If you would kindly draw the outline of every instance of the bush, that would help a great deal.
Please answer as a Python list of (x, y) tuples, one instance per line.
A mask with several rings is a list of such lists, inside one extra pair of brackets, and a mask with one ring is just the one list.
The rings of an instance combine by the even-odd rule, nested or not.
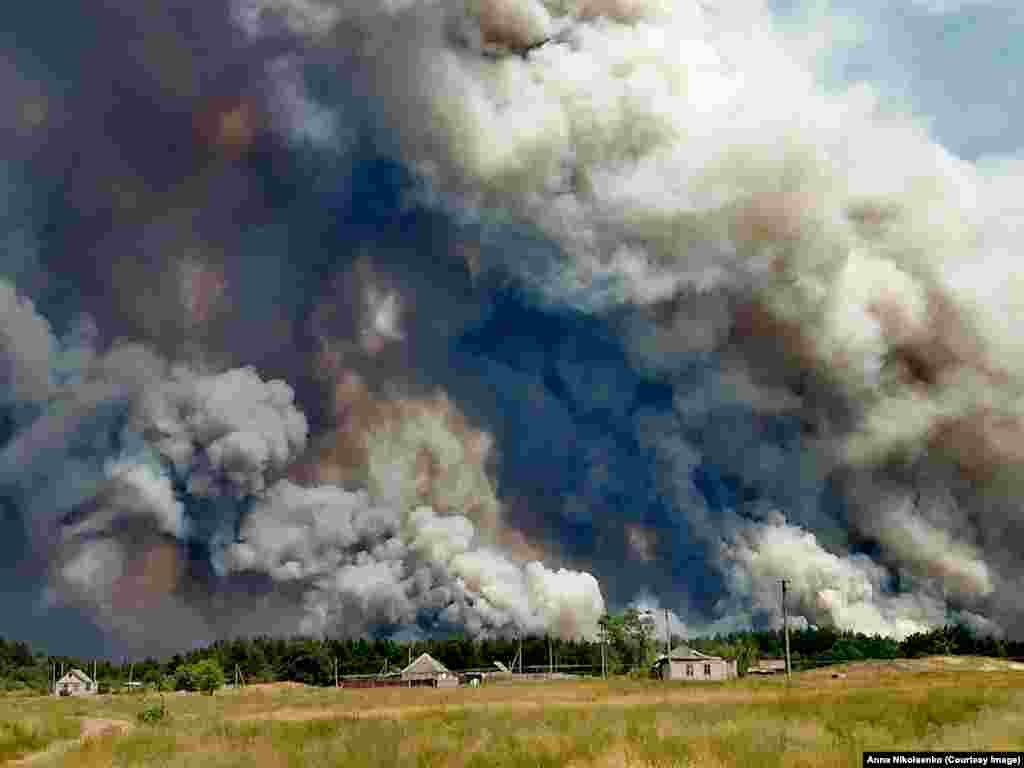
[(150, 704), (146, 706), (137, 714), (137, 718), (140, 723), (152, 725), (164, 721), (168, 718), (168, 714), (162, 695), (159, 702)]

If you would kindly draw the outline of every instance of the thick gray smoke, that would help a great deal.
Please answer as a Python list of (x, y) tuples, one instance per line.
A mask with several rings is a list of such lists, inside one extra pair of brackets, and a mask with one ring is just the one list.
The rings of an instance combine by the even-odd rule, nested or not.
[(265, 490), (267, 475), (281, 474), (305, 447), (308, 428), (305, 417), (294, 405), (294, 391), (281, 380), (264, 382), (252, 368), (236, 369), (218, 375), (198, 376), (184, 367), (170, 371), (169, 378), (144, 394), (137, 418), (137, 428), (179, 473), (188, 477), (188, 492), (197, 495), (215, 494), (225, 490), (242, 497)]
[(230, 557), (233, 570), (264, 572), (277, 581), (304, 584), (302, 631), (317, 633), (329, 630), (357, 634), (379, 626), (415, 625), (426, 613), (453, 628), (462, 627), (474, 634), (502, 631), (552, 632), (568, 637), (593, 634), (605, 607), (596, 581), (590, 574), (563, 570), (551, 571), (538, 562), (521, 564), (494, 550), (477, 546), (474, 524), (462, 515), (439, 516), (429, 507), (418, 507), (406, 512), (388, 504), (375, 504), (365, 492), (349, 492), (335, 486), (303, 488), (282, 480), (259, 501), (243, 527), (239, 543), (232, 546)]
[[(104, 355), (85, 355), (86, 366), (56, 394), (61, 402), (4, 451), (8, 470), (48, 466), (45, 481), (80, 496), (72, 519), (58, 520), (41, 509), (48, 500), (27, 487), (37, 551), (49, 561), (53, 601), (70, 600), (90, 611), (129, 642), (154, 643), (149, 627), (158, 622), (168, 633), (161, 642), (168, 647), (228, 632), (230, 621), (216, 614), (216, 601), (191, 594), (183, 546), (197, 537), (212, 548), (211, 561), (223, 579), (263, 574), (292, 594), (293, 632), (361, 634), (385, 627), (465, 628), (475, 634), (518, 631), (551, 632), (568, 637), (593, 634), (605, 607), (597, 581), (589, 574), (519, 561), (480, 543), (474, 524), (453, 505), (471, 510), (475, 482), (496, 505), (485, 479), (462, 470), (458, 438), (445, 428), (444, 412), (405, 404), (359, 436), (369, 440), (364, 474), (383, 498), (375, 503), (365, 491), (347, 491), (337, 485), (301, 486), (281, 477), (305, 449), (308, 426), (286, 382), (264, 381), (252, 367), (204, 374), (185, 366), (171, 366), (140, 346), (116, 346)], [(46, 382), (57, 344), (29, 302), (12, 295), (10, 312), (19, 313), (7, 354), (13, 382), (32, 374)], [(82, 467), (70, 454), (55, 462), (47, 451), (64, 450), (103, 400), (123, 408), (120, 455)], [(426, 497), (446, 499), (443, 513), (415, 503), (415, 461), (424, 439), (439, 449), (439, 486)], [(215, 500), (213, 521), (189, 515), (181, 496)], [(236, 503), (252, 502), (244, 518)], [(248, 605), (250, 625), (261, 614)]]
[(15, 288), (5, 281), (0, 280), (0, 367), (0, 397), (4, 401), (46, 400), (52, 388), (51, 363), (54, 341), (47, 321), (36, 313), (31, 301), (17, 295)]
[[(1023, 457), (1019, 335), (1012, 330), (1021, 292), (1011, 256), (1021, 228), (1019, 165), (975, 166), (944, 151), (914, 118), (885, 109), (866, 84), (828, 90), (815, 80), (817, 49), (792, 45), (760, 3), (509, 1), (455, 3), (252, 0), (246, 4), (252, 35), (275, 19), (306, 38), (316, 57), (357, 50), (367, 87), (378, 95), (378, 116), (397, 153), (428, 180), (435, 201), (485, 222), (513, 222), (558, 242), (562, 259), (541, 269), (507, 249), (489, 249), (493, 263), (533, 281), (548, 300), (593, 310), (625, 309), (621, 335), (637, 370), (669, 382), (677, 392), (672, 413), (653, 413), (638, 422), (638, 438), (665, 468), (663, 485), (693, 534), (715, 551), (736, 611), (773, 613), (759, 580), (787, 575), (794, 579), (801, 611), (808, 621), (901, 635), (975, 610), (1005, 627), (1021, 627), (1024, 609), (1012, 595), (1023, 577), (1015, 547), (1022, 525), (1017, 468)], [(692, 478), (708, 461), (758, 488), (783, 517), (764, 524), (764, 512), (711, 504)], [(764, 439), (764, 424), (780, 414), (804, 424), (805, 437), (789, 447)], [(826, 485), (847, 495), (848, 520), (820, 506)], [(687, 363), (697, 353), (716, 361), (695, 382)], [(877, 558), (848, 553), (867, 541), (878, 547)]]
[(824, 11), (814, 31), (781, 26), (763, 2), (639, 0), (179, 0), (157, 5), (108, 0), (92, 5), (74, 45), (54, 41), (47, 0), (27, 7), (0, 58), (0, 81), (12, 107), (0, 117), (0, 492), (7, 578), (46, 588), (49, 601), (82, 609), (121, 644), (170, 649), (236, 632), (512, 631), (592, 632), (605, 605), (669, 606), (681, 632), (778, 622), (774, 579), (791, 578), (800, 621), (900, 635), (958, 618), (990, 633), (1024, 629), (1021, 483), (1024, 446), (1017, 248), (1024, 225), (1024, 169), (1019, 156), (969, 163), (944, 150), (918, 119), (886, 107), (870, 85), (821, 83), (835, 25)]

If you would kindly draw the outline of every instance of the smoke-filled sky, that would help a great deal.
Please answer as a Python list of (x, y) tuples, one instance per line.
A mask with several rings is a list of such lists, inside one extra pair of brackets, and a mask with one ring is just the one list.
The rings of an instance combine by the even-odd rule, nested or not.
[(789, 578), (798, 622), (898, 636), (958, 620), (995, 635), (1024, 633), (1024, 474), (1024, 359), (1015, 323), (1024, 293), (1015, 258), (1024, 230), (1024, 109), (1017, 95), (1024, 18), (1015, 2), (674, 0), (41, 0), (8, 13), (0, 40), (0, 428), (0, 631), (64, 653), (162, 653), (250, 632), (419, 637), (449, 633), (592, 636), (602, 613), (628, 606), (671, 611), (672, 628), (687, 633), (779, 625), (778, 578)]

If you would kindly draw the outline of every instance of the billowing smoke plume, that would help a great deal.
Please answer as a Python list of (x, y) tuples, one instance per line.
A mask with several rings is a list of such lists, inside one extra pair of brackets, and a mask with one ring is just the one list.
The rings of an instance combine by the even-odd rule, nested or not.
[[(776, 526), (727, 546), (722, 576), (757, 607), (757, 592), (731, 571), (741, 552), (788, 552), (780, 564), (807, 557), (818, 576), (795, 579), (806, 618), (898, 634), (943, 621), (949, 611), (985, 606), (1001, 621), (1017, 625), (1023, 612), (999, 596), (1019, 577), (1005, 533), (1020, 530), (1021, 513), (1010, 503), (991, 507), (991, 493), (1014, 492), (1021, 434), (1017, 337), (1008, 322), (1017, 308), (1017, 282), (1008, 261), (1021, 220), (1013, 202), (1023, 183), (1020, 173), (984, 171), (947, 153), (911, 118), (883, 109), (867, 85), (827, 91), (814, 78), (815, 62), (783, 37), (759, 3), (565, 2), (515, 0), (441, 5), (424, 2), (354, 4), (324, 3), (264, 3), (265, 18), (276, 18), (309, 39), (317, 57), (361, 42), (363, 74), (379, 101), (378, 117), (402, 158), (426, 179), (439, 204), (475, 215), (494, 233), (488, 266), (516, 272), (551, 302), (593, 310), (629, 306), (621, 337), (637, 369), (671, 382), (677, 394), (669, 423), (642, 428), (641, 437), (673, 473), (662, 485), (710, 553), (730, 538), (740, 499), (711, 503), (702, 477), (709, 463), (803, 526), (825, 529), (826, 545), (838, 552), (874, 543), (880, 561), (823, 551), (811, 532)], [(558, 258), (539, 264), (498, 243), (510, 227), (531, 228), (560, 245)], [(848, 514), (822, 507), (825, 493), (850, 493)], [(785, 421), (804, 425), (789, 440), (766, 435)], [(650, 557), (641, 528), (628, 534), (639, 558)], [(887, 596), (896, 575), (914, 594)], [(706, 367), (695, 388), (691, 365), (703, 355)], [(944, 489), (919, 488), (945, 471)]]
[[(472, 432), (446, 402), (362, 404), (365, 421), (348, 424), (367, 445), (348, 467), (382, 500), (374, 502), (366, 491), (347, 491), (337, 485), (301, 486), (281, 477), (305, 448), (308, 426), (286, 382), (262, 379), (251, 367), (204, 375), (184, 366), (170, 366), (141, 347), (120, 346), (93, 360), (59, 394), (74, 412), (104, 401), (123, 407), (118, 456), (96, 465), (69, 518), (34, 516), (37, 549), (50, 561), (52, 598), (75, 601), (128, 639), (138, 633), (139, 625), (169, 615), (179, 624), (172, 637), (216, 637), (231, 624), (213, 614), (213, 601), (195, 596), (183, 550), (191, 542), (202, 542), (220, 579), (264, 575), (294, 594), (295, 632), (363, 634), (385, 628), (467, 629), (475, 634), (518, 631), (551, 632), (566, 636), (593, 635), (605, 607), (597, 581), (589, 574), (515, 560), (482, 543), (470, 515), (495, 529), (498, 505), (480, 464), (489, 444), (485, 435)], [(49, 442), (62, 446), (74, 441), (85, 417), (68, 419), (56, 411), (41, 418)], [(44, 322), (23, 299), (14, 298), (12, 308), (26, 316), (21, 326), (35, 326), (38, 352), (47, 353), (55, 345)], [(28, 370), (45, 376), (53, 359), (26, 360), (15, 350), (10, 368), (16, 381)], [(40, 459), (30, 431), (10, 446), (24, 467)], [(54, 464), (63, 475), (76, 466), (70, 456)], [(475, 457), (463, 453), (459, 433), (474, 447)], [(40, 501), (26, 486), (28, 507)], [(68, 478), (49, 475), (48, 482), (67, 484)], [(437, 512), (419, 501), (439, 504)]]
[(0, 504), (1, 575), (47, 606), (83, 609), (115, 645), (170, 649), (236, 632), (427, 632), (592, 631), (605, 605), (670, 606), (682, 633), (780, 620), (775, 579), (790, 578), (798, 621), (900, 635), (955, 619), (995, 633), (1023, 628), (1020, 481), (1024, 441), (1015, 249), (1023, 223), (1024, 170), (1016, 157), (971, 164), (942, 149), (917, 120), (886, 108), (869, 85), (821, 85), (822, 36), (790, 34), (761, 3), (648, 0), (178, 0), (159, 6), (107, 0), (66, 21), (82, 35), (56, 42), (47, 0), (26, 8), (15, 38), (0, 40), (0, 83), (11, 98), (0, 125)]
[(188, 478), (188, 492), (197, 495), (217, 494), (225, 489), (240, 497), (264, 490), (267, 474), (281, 474), (305, 447), (308, 427), (305, 417), (294, 406), (294, 392), (285, 382), (278, 380), (264, 382), (253, 369), (237, 369), (213, 376), (197, 376), (186, 369), (177, 369), (155, 389), (145, 393), (138, 417), (140, 430), (178, 473)]
[(474, 634), (510, 630), (593, 636), (605, 607), (596, 580), (587, 573), (548, 569), (538, 562), (519, 564), (495, 550), (478, 546), (473, 522), (461, 515), (440, 516), (429, 507), (417, 507), (407, 512), (386, 504), (374, 504), (365, 492), (351, 493), (333, 485), (305, 489), (284, 481), (270, 490), (249, 516), (231, 553), (232, 569), (265, 572), (277, 581), (303, 583), (304, 631), (318, 633), (328, 630), (357, 634), (379, 626), (400, 626), (439, 622), (453, 628), (463, 627)]

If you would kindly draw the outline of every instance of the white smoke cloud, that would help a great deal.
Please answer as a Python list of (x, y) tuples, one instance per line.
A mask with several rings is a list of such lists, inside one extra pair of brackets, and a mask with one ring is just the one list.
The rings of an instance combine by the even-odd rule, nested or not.
[(333, 432), (325, 437), (317, 469), (321, 481), (366, 486), (373, 496), (405, 510), (425, 504), (443, 514), (449, 512), (464, 515), (474, 521), (479, 534), (492, 536), (500, 522), (500, 507), (488, 469), (494, 443), (490, 435), (472, 427), (452, 401), (442, 395), (420, 398), (377, 399), (370, 394), (361, 378), (349, 373), (339, 376), (335, 394), (335, 409), (344, 417)]
[(239, 497), (263, 490), (268, 475), (283, 472), (305, 447), (308, 431), (306, 418), (295, 406), (293, 389), (281, 380), (263, 381), (253, 368), (241, 368), (214, 375), (198, 375), (185, 368), (176, 368), (166, 381), (145, 396), (136, 419), (139, 431), (146, 434), (160, 454), (180, 472), (188, 474), (189, 491), (201, 495), (218, 493), (225, 488)]
[(749, 597), (751, 609), (770, 615), (777, 622), (781, 622), (780, 579), (789, 579), (792, 603), (788, 606), (795, 616), (801, 616), (810, 624), (892, 636), (898, 639), (942, 625), (946, 619), (945, 604), (939, 599), (922, 594), (892, 594), (887, 585), (888, 573), (865, 555), (839, 556), (824, 549), (812, 533), (787, 524), (783, 516), (777, 513), (764, 523), (745, 523), (737, 530), (733, 539), (722, 546), (723, 567), (735, 595)]
[(660, 654), (664, 651), (666, 642), (676, 637), (687, 638), (702, 633), (701, 628), (689, 626), (675, 611), (671, 610), (666, 611), (657, 597), (648, 593), (641, 593), (631, 602), (630, 606), (640, 612), (642, 619), (652, 627), (652, 641)]
[[(995, 588), (994, 577), (991, 569), (978, 552), (965, 541), (956, 539), (952, 529), (941, 527), (923, 517), (910, 498), (883, 500), (874, 510), (869, 519), (861, 523), (864, 532), (873, 535), (883, 547), (886, 556), (922, 577), (937, 579), (945, 591), (967, 597), (991, 595)], [(960, 537), (968, 533), (961, 529)]]
[[(187, 528), (183, 503), (177, 499), (168, 473), (155, 458), (131, 460), (123, 458), (107, 463), (105, 473), (110, 480), (108, 490), (102, 495), (104, 508), (108, 515), (120, 517), (149, 518), (156, 524), (157, 530), (176, 538), (184, 538)], [(100, 525), (104, 515), (92, 514), (86, 522), (87, 527), (94, 530)]]
[(478, 546), (474, 524), (461, 515), (438, 516), (430, 507), (419, 507), (404, 515), (395, 506), (376, 504), (366, 492), (350, 492), (336, 486), (301, 487), (283, 480), (271, 487), (246, 519), (238, 542), (228, 550), (229, 571), (262, 572), (281, 582), (303, 583), (304, 631), (319, 632), (334, 630), (357, 633), (378, 624), (412, 624), (435, 616), (475, 633), (520, 630), (553, 632), (563, 636), (592, 636), (605, 607), (597, 581), (589, 574), (565, 570), (551, 571), (538, 562), (519, 564), (496, 550)]

